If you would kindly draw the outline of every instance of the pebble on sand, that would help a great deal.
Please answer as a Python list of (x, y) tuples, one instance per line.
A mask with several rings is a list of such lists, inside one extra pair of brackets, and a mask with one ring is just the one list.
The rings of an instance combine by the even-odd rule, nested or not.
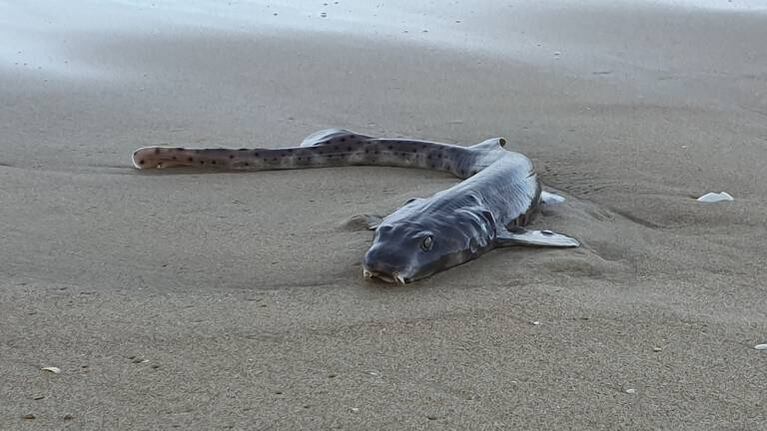
[(760, 350), (767, 351), (767, 344), (760, 344), (753, 347), (757, 350)]
[(632, 388), (628, 388), (630, 389), (626, 389), (625, 392), (629, 394), (634, 394), (636, 393), (636, 389)]
[(42, 367), (41, 370), (43, 371), (47, 371), (55, 374), (59, 374), (61, 372), (60, 368), (56, 367)]

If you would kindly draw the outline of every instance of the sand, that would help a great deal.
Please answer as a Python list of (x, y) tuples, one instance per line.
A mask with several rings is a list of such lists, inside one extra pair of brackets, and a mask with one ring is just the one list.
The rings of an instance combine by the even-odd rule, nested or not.
[[(430, 14), (401, 5), (384, 18), (353, 31), (361, 6), (340, 12), (314, 6), (306, 20), (257, 26), (229, 15), (133, 7), (127, 2), (105, 3), (77, 22), (77, 10), (36, 11), (33, 6), (0, 5), (7, 17), (0, 80), (0, 429), (760, 429), (765, 427), (767, 355), (752, 347), (767, 342), (767, 228), (767, 186), (763, 172), (767, 145), (767, 14), (753, 10), (590, 3), (577, 8), (513, 5), (497, 11), (489, 1)], [(316, 130), (336, 126), (381, 136), (406, 136), (468, 145), (498, 135), (533, 159), (546, 186), (569, 198), (533, 224), (579, 237), (584, 247), (574, 250), (503, 249), (415, 284), (394, 288), (363, 280), (360, 263), (372, 237), (345, 224), (354, 214), (391, 212), (412, 196), (426, 196), (455, 184), (455, 178), (427, 171), (368, 167), (251, 173), (138, 172), (129, 165), (132, 150), (147, 145), (286, 147)], [(736, 198), (732, 203), (700, 204), (692, 197), (725, 190)], [(304, 13), (300, 7), (273, 13), (264, 6), (262, 21)], [(106, 17), (125, 19), (117, 31)]]

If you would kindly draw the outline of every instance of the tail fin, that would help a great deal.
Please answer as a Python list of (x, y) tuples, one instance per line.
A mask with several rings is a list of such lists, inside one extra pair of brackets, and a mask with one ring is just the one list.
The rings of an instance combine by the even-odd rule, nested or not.
[(138, 169), (166, 168), (177, 167), (199, 167), (229, 169), (247, 168), (251, 165), (256, 166), (263, 163), (265, 158), (275, 159), (279, 156), (273, 153), (284, 150), (232, 149), (196, 149), (153, 147), (144, 147), (135, 151), (132, 156), (132, 165)]

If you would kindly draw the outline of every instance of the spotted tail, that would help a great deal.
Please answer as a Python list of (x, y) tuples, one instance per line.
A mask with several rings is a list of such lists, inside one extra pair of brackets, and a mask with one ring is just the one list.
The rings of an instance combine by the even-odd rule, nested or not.
[(360, 139), (331, 142), (324, 142), (315, 145), (280, 149), (197, 149), (158, 147), (143, 147), (134, 152), (132, 158), (133, 165), (139, 169), (183, 167), (211, 168), (225, 170), (264, 170), (297, 169), (359, 165), (390, 166), (421, 168), (451, 172), (460, 178), (466, 178), (476, 173), (472, 157), (467, 148), (456, 146), (429, 142), (393, 139)]

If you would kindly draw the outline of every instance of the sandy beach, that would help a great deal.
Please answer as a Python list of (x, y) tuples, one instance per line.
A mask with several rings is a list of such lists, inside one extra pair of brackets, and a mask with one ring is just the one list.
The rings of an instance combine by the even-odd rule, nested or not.
[[(753, 347), (767, 342), (767, 180), (767, 13), (754, 2), (632, 2), (531, 5), (521, 2), (412, 6), (405, 2), (252, 3), (83, 1), (80, 8), (44, 2), (0, 2), (0, 232), (0, 430), (21, 429), (346, 429), (350, 430), (467, 429), (767, 429), (767, 353)], [(532, 226), (565, 232), (583, 241), (577, 250), (505, 248), (406, 287), (391, 287), (362, 278), (361, 261), (373, 234), (351, 228), (347, 222), (358, 213), (389, 214), (411, 197), (425, 197), (456, 184), (455, 177), (422, 170), (364, 167), (242, 173), (191, 170), (137, 171), (129, 163), (133, 149), (150, 145), (202, 147), (289, 147), (318, 129), (341, 127), (376, 136), (419, 138), (467, 146), (500, 135), (533, 160), (546, 187), (569, 198), (565, 205), (547, 210)], [(694, 197), (723, 190), (736, 201), (702, 205)]]

